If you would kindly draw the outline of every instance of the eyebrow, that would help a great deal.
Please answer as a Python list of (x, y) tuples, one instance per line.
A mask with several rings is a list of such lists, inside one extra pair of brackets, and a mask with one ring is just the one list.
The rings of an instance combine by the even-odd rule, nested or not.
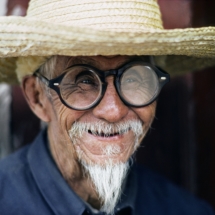
[(95, 60), (91, 58), (81, 57), (74, 57), (76, 58), (72, 57), (74, 58), (69, 58), (67, 63), (67, 67), (78, 64), (88, 64), (92, 66), (96, 66), (94, 67), (98, 66), (98, 61)]

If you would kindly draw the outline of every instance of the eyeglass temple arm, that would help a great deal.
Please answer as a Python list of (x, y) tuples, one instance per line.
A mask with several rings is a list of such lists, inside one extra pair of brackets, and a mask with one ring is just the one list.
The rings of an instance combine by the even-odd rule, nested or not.
[(49, 86), (49, 81), (46, 77), (41, 74), (40, 74), (38, 70), (37, 70), (32, 74), (37, 77), (47, 86)]

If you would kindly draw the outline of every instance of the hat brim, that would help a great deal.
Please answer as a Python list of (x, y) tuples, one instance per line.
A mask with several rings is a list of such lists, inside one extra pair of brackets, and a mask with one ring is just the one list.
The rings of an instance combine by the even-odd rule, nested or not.
[[(174, 55), (190, 56), (192, 58), (202, 58), (203, 64), (206, 57), (209, 64), (213, 64), (215, 56), (215, 27), (191, 28), (167, 30), (155, 30), (151, 29), (146, 31), (139, 32), (138, 29), (134, 32), (127, 32), (122, 29), (112, 29), (102, 30), (72, 26), (58, 25), (38, 20), (28, 17), (0, 17), (0, 58), (7, 58), (8, 63), (10, 57), (11, 58), (23, 56), (46, 56), (57, 55), (80, 56), (111, 55), (151, 55), (155, 56)], [(2, 68), (4, 60), (1, 59), (0, 68)], [(11, 64), (10, 67), (16, 67)]]

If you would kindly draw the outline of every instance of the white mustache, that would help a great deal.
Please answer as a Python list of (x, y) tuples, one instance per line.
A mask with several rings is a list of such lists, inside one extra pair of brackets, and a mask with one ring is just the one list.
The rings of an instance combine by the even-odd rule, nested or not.
[(68, 131), (71, 138), (77, 137), (81, 137), (82, 136), (84, 132), (88, 132), (94, 135), (109, 137), (115, 135), (120, 135), (129, 131), (130, 130), (132, 130), (137, 137), (143, 133), (142, 122), (139, 120), (127, 120), (127, 121), (116, 123), (109, 123), (101, 121), (90, 123), (92, 122), (74, 122), (70, 130)]

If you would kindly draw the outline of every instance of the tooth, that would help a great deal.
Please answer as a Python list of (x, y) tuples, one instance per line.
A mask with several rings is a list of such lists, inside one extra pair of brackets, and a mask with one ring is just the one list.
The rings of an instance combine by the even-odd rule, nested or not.
[(101, 134), (101, 127), (98, 127), (98, 134)]

